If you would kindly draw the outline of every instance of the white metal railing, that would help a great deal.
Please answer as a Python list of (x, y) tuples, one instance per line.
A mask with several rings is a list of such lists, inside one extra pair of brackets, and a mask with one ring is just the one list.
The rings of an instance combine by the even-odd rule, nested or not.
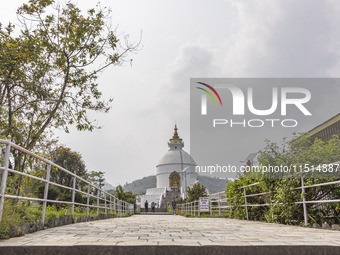
[(187, 213), (188, 214), (191, 216), (198, 216), (199, 218), (200, 214), (199, 205), (199, 201), (196, 200), (196, 201), (189, 202), (180, 204), (178, 204), (177, 209), (178, 207), (179, 214)]
[[(214, 193), (209, 195), (209, 210), (208, 212), (210, 216), (212, 216), (216, 215), (221, 216), (224, 212), (229, 211), (232, 207), (230, 201), (230, 199), (226, 198), (224, 190), (223, 192)], [(196, 200), (195, 201), (184, 203), (178, 205), (179, 214), (187, 214), (191, 216), (196, 216), (200, 217), (201, 212), (200, 205), (200, 201)]]
[[(306, 227), (308, 224), (307, 208), (307, 204), (313, 204), (332, 203), (336, 203), (340, 202), (340, 199), (329, 199), (321, 200), (307, 201), (306, 199), (305, 190), (309, 188), (324, 186), (327, 186), (336, 184), (340, 184), (340, 180), (321, 183), (309, 185), (305, 185), (304, 183), (304, 179), (305, 179), (303, 174), (305, 172), (302, 172), (301, 174), (300, 172), (301, 186), (299, 187), (295, 187), (294, 190), (298, 190), (301, 189), (302, 201), (297, 201), (292, 203), (297, 204), (302, 204), (303, 206), (304, 224)], [(247, 196), (248, 197), (260, 196), (269, 194), (271, 195), (276, 191), (271, 191), (253, 194), (247, 194), (246, 189), (247, 188), (253, 186), (255, 186), (261, 184), (261, 182), (257, 182), (249, 185), (243, 186), (244, 193), (243, 197), (245, 202), (243, 206), (242, 204), (241, 206), (246, 208), (246, 216), (247, 220), (249, 220), (249, 216), (248, 207), (273, 206), (274, 206), (272, 202), (265, 204), (248, 204), (247, 200)], [(339, 164), (340, 162), (336, 162), (331, 164), (329, 165), (332, 165)], [(272, 212), (272, 219), (274, 222), (274, 216)], [(313, 169), (311, 169), (312, 173)]]
[[(108, 211), (119, 214), (117, 216), (123, 216), (129, 213), (133, 214), (134, 212), (133, 204), (128, 203), (119, 199), (97, 186), (79, 176), (47, 159), (27, 150), (26, 149), (11, 142), (11, 138), (9, 135), (8, 140), (0, 139), (0, 145), (5, 145), (5, 151), (3, 160), (3, 164), (0, 168), (0, 174), (2, 171), (2, 176), (0, 194), (0, 223), (4, 207), (4, 202), (5, 198), (15, 199), (19, 199), (42, 202), (43, 203), (42, 208), (41, 222), (44, 223), (46, 211), (47, 203), (66, 204), (71, 204), (71, 215), (74, 216), (74, 210), (76, 205), (86, 207), (86, 215), (89, 216), (89, 208), (97, 208), (97, 215), (99, 215), (99, 209), (104, 209), (106, 216)], [(45, 183), (44, 194), (43, 199), (39, 198), (12, 195), (6, 194), (6, 188), (8, 173), (12, 173), (43, 182)], [(44, 179), (36, 176), (9, 168), (9, 165), (11, 153), (11, 149), (20, 151), (27, 155), (32, 157), (45, 164), (46, 166), (46, 175)], [(48, 192), (49, 184), (60, 188), (67, 189), (72, 191), (72, 201), (68, 201), (48, 200)], [(70, 187), (53, 182), (50, 180), (51, 174), (51, 165), (73, 177), (73, 186)], [(76, 192), (86, 195), (87, 200), (86, 204), (75, 202), (75, 196)], [(87, 193), (76, 188), (78, 183), (87, 184)], [(96, 205), (90, 204), (90, 197), (96, 198)], [(96, 195), (91, 194), (91, 187), (95, 189)]]
[[(244, 198), (244, 204), (238, 206), (245, 207), (246, 219), (249, 220), (249, 215), (248, 208), (255, 207), (270, 206), (274, 206), (270, 198), (270, 203), (262, 204), (249, 204), (247, 198), (260, 196), (267, 195), (271, 195), (276, 191), (271, 191), (252, 194), (247, 193), (247, 188), (261, 184), (261, 182), (257, 182), (255, 183), (240, 187), (243, 189), (243, 196), (235, 197), (226, 197), (225, 191), (212, 194), (209, 195), (209, 210), (210, 216), (216, 215), (221, 216), (225, 212), (230, 211), (233, 207), (233, 199), (238, 198)], [(306, 227), (308, 224), (307, 208), (307, 204), (337, 203), (340, 203), (340, 198), (309, 201), (306, 200), (305, 190), (309, 188), (332, 185), (338, 184), (340, 187), (340, 180), (333, 181), (315, 184), (309, 185), (304, 185), (304, 177), (301, 173), (301, 186), (293, 188), (296, 190), (300, 190), (301, 188), (302, 201), (292, 202), (295, 204), (302, 204), (303, 206), (304, 223)], [(180, 215), (181, 214), (188, 214), (191, 216), (200, 216), (199, 201), (195, 201), (193, 202), (184, 203), (178, 205)], [(336, 162), (329, 165), (340, 164), (340, 162)], [(274, 222), (274, 216), (272, 212), (272, 219)]]

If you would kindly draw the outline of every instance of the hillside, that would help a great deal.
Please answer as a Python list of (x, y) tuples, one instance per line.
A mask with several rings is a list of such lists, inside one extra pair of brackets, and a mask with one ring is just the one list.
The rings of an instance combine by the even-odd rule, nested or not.
[(146, 190), (147, 189), (156, 187), (156, 176), (152, 175), (152, 176), (145, 177), (141, 179), (136, 180), (130, 183), (126, 183), (123, 187), (124, 191), (131, 191), (132, 193), (139, 194), (145, 194)]
[[(131, 191), (134, 193), (141, 194), (145, 194), (146, 189), (156, 187), (156, 178), (153, 174), (153, 176), (144, 177), (144, 178), (136, 180), (130, 183), (125, 184), (123, 187), (125, 191)], [(215, 193), (219, 191), (224, 191), (226, 186), (226, 180), (224, 179), (215, 178), (207, 176), (199, 176), (199, 182), (205, 186), (208, 189), (210, 193)]]
[(217, 177), (203, 176), (198, 176), (199, 182), (202, 184), (209, 190), (210, 194), (216, 193), (222, 191), (224, 191), (226, 187), (226, 184), (230, 182), (229, 181), (225, 179), (215, 178)]

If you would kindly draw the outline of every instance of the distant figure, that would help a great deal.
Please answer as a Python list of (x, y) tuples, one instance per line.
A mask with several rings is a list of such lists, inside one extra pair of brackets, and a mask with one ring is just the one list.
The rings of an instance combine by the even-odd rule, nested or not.
[(155, 211), (155, 203), (153, 201), (151, 204), (151, 209), (154, 214)]
[(175, 215), (176, 211), (176, 204), (175, 197), (174, 197), (172, 202), (171, 205), (172, 203), (173, 215)]
[(148, 212), (148, 201), (146, 199), (145, 206), (145, 212)]

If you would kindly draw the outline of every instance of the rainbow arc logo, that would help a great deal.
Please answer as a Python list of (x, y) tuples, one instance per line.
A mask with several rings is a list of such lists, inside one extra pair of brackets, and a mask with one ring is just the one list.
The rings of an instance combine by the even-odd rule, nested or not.
[[(197, 89), (203, 90), (205, 92), (212, 98), (216, 106), (217, 104), (217, 102), (214, 96), (208, 89), (210, 89), (217, 97), (221, 106), (222, 106), (222, 102), (220, 97), (216, 90), (211, 86), (205, 83), (201, 82), (195, 82), (206, 87), (207, 89), (201, 87), (197, 87)], [(201, 113), (202, 115), (206, 115), (207, 113), (207, 98), (206, 94), (203, 94), (202, 96)]]

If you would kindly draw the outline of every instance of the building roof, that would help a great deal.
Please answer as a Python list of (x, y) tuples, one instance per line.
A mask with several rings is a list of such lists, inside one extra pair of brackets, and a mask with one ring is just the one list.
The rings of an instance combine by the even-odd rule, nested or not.
[(336, 123), (339, 122), (340, 122), (340, 113), (327, 120), (321, 124), (315, 127), (309, 131), (308, 132), (307, 136), (309, 137), (314, 135), (318, 133), (331, 125)]

